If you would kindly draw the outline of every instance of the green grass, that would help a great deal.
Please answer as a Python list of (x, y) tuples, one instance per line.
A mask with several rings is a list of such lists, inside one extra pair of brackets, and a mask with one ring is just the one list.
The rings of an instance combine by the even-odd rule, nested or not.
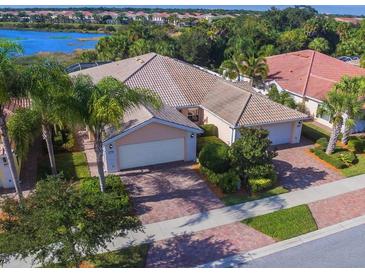
[(326, 137), (328, 140), (330, 136), (330, 132), (318, 126), (311, 122), (306, 122), (304, 123), (303, 124), (302, 131), (302, 135), (307, 138), (315, 142), (317, 140), (321, 138)]
[[(85, 153), (83, 152), (66, 152), (60, 153), (55, 155), (56, 161), (56, 166), (58, 171), (63, 173), (66, 179), (71, 179), (78, 180), (90, 176), (90, 174), (87, 163)], [(43, 179), (46, 175), (51, 173), (49, 164), (48, 155), (44, 155), (43, 160), (39, 162), (38, 169), (38, 180)]]
[(295, 207), (281, 210), (268, 214), (247, 219), (242, 221), (242, 222), (263, 233), (270, 236), (275, 239), (280, 240), (284, 240), (317, 230), (317, 226), (315, 221), (307, 205), (301, 205)]
[(341, 171), (344, 176), (349, 177), (365, 174), (365, 155), (361, 154), (359, 154), (357, 155), (358, 161), (359, 162), (345, 169), (342, 169)]
[(288, 190), (281, 186), (277, 186), (277, 187), (271, 189), (266, 191), (266, 192), (254, 194), (251, 196), (249, 196), (245, 194), (240, 193), (228, 194), (226, 195), (222, 198), (221, 199), (227, 207), (228, 206), (238, 204), (255, 200), (264, 198), (281, 194), (289, 192), (288, 191)]
[(102, 268), (144, 268), (148, 250), (148, 245), (143, 243), (143, 245), (135, 246), (129, 248), (116, 251), (109, 252), (96, 255), (94, 259), (90, 260), (95, 267)]

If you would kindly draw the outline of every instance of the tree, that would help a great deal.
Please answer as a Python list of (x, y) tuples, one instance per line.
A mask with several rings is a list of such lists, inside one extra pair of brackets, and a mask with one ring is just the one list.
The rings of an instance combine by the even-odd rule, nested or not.
[(140, 230), (141, 224), (137, 217), (131, 215), (130, 201), (118, 176), (108, 176), (106, 183), (106, 193), (100, 193), (97, 179), (90, 178), (75, 184), (71, 184), (58, 175), (49, 177), (37, 183), (35, 191), (30, 194), (24, 202), (24, 206), (20, 207), (13, 199), (8, 198), (1, 202), (2, 214), (0, 221), (1, 232), (0, 237), (0, 264), (5, 263), (12, 257), (25, 259), (31, 255), (34, 259), (33, 263), (40, 263), (44, 266), (56, 264), (65, 267), (79, 267), (82, 261), (96, 254), (99, 248), (106, 248), (106, 244), (118, 236), (125, 236), (129, 230), (136, 231)]
[(365, 68), (365, 54), (363, 54), (360, 59), (360, 66), (361, 68)]
[(106, 126), (112, 126), (117, 129), (121, 127), (120, 123), (125, 113), (132, 108), (142, 105), (147, 105), (159, 110), (161, 106), (161, 101), (157, 95), (148, 90), (138, 88), (134, 89), (130, 88), (123, 83), (112, 77), (105, 77), (95, 85), (89, 76), (81, 75), (73, 79), (74, 85), (74, 96), (77, 107), (78, 105), (79, 116), (82, 122), (90, 131), (94, 138), (94, 148), (96, 155), (100, 187), (102, 193), (105, 188), (105, 181), (103, 161), (103, 138), (102, 134)]
[(226, 60), (221, 64), (220, 69), (223, 76), (232, 80), (240, 80), (240, 76), (243, 75), (243, 68), (242, 61), (243, 63), (243, 58), (242, 54), (234, 54), (230, 60)]
[(285, 52), (290, 52), (300, 50), (304, 48), (306, 44), (307, 40), (307, 36), (306, 35), (302, 29), (294, 29), (292, 30), (286, 31), (280, 34), (280, 35), (277, 42), (281, 50)]
[(19, 71), (19, 69), (14, 63), (11, 57), (15, 54), (19, 54), (22, 50), (18, 44), (4, 40), (0, 40), (0, 123), (1, 137), (2, 141), (9, 165), (10, 175), (20, 202), (22, 202), (23, 195), (19, 184), (19, 180), (15, 164), (14, 156), (12, 150), (9, 138), (6, 117), (7, 119), (6, 105), (11, 102), (12, 98), (21, 96), (23, 93), (22, 84), (22, 75)]
[(101, 60), (106, 61), (111, 61), (124, 59), (128, 57), (128, 50), (130, 43), (129, 39), (128, 39), (127, 35), (118, 33), (118, 34), (110, 36), (102, 37), (98, 42), (96, 46), (96, 50)]
[(330, 49), (328, 41), (324, 38), (320, 37), (321, 38), (316, 38), (311, 41), (308, 46), (310, 49), (323, 53), (328, 53)]
[(268, 93), (268, 97), (273, 101), (294, 109), (297, 107), (297, 106), (294, 99), (289, 93), (285, 91), (279, 92), (276, 86), (274, 84), (270, 89)]
[(363, 116), (363, 107), (365, 100), (364, 96), (365, 96), (365, 77), (355, 77), (351, 78), (347, 76), (344, 76), (339, 83), (335, 84), (335, 89), (340, 92), (346, 93), (345, 102), (345, 109), (344, 116), (345, 128), (343, 132), (342, 141), (343, 144), (347, 144), (349, 140), (349, 137), (356, 122), (356, 119)]
[(230, 152), (231, 165), (235, 168), (240, 178), (249, 194), (251, 193), (250, 185), (248, 183), (248, 178), (257, 178), (258, 175), (262, 178), (267, 178), (272, 175), (273, 169), (272, 159), (276, 156), (275, 152), (269, 149), (271, 142), (268, 137), (269, 131), (264, 129), (248, 128), (240, 128), (240, 138), (232, 144)]
[(346, 93), (343, 92), (335, 87), (327, 94), (326, 98), (320, 106), (317, 111), (318, 114), (321, 115), (325, 114), (329, 116), (332, 123), (332, 129), (330, 139), (327, 147), (326, 152), (329, 155), (333, 153), (336, 147), (336, 143), (338, 139), (344, 120), (343, 116), (346, 111)]
[(143, 39), (139, 39), (132, 43), (132, 44), (129, 49), (129, 56), (131, 57), (141, 55), (150, 52), (151, 48), (150, 44), (147, 40)]
[(266, 60), (263, 56), (257, 55), (256, 55), (254, 51), (250, 50), (247, 50), (242, 56), (242, 70), (243, 74), (251, 78), (250, 84), (254, 85), (256, 84), (260, 81), (265, 80), (268, 74), (268, 67), (266, 61)]
[(30, 147), (33, 143), (36, 137), (39, 136), (40, 130), (40, 117), (36, 111), (29, 109), (22, 108), (17, 110), (9, 119), (8, 124), (9, 136), (11, 140), (15, 143), (15, 152), (18, 157), (23, 160), (25, 159), (28, 153)]
[(42, 63), (33, 65), (29, 68), (27, 73), (29, 78), (28, 91), (32, 104), (32, 109), (38, 113), (40, 117), (43, 138), (46, 142), (51, 169), (53, 175), (57, 174), (53, 145), (52, 130), (52, 125), (64, 126), (66, 122), (74, 121), (75, 116), (72, 107), (72, 91), (72, 81), (61, 65), (54, 61), (44, 60)]

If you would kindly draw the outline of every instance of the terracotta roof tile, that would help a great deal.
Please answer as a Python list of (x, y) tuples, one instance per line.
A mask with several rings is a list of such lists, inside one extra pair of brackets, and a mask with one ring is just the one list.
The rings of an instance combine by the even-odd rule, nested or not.
[(311, 50), (301, 50), (303, 51), (294, 52), (272, 56), (267, 58), (267, 62), (269, 69), (269, 80), (274, 80), (283, 88), (298, 95), (303, 96), (311, 97), (322, 101), (333, 85), (346, 75), (353, 76), (365, 75), (365, 69), (360, 68), (344, 62), (333, 57)]

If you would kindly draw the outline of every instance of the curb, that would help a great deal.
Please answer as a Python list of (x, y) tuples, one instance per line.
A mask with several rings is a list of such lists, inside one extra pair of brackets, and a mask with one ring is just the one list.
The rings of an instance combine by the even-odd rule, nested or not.
[(244, 252), (231, 256), (207, 263), (196, 266), (198, 268), (227, 268), (238, 267), (250, 261), (278, 252), (309, 242), (352, 228), (360, 225), (365, 224), (365, 215), (364, 215), (327, 227), (305, 234), (286, 240), (278, 242), (274, 244), (262, 247), (248, 252)]

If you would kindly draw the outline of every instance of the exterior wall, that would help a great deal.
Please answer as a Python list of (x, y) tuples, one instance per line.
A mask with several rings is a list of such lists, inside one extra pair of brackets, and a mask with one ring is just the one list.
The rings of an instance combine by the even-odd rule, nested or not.
[[(4, 154), (0, 156), (0, 187), (5, 188), (14, 188), (14, 184), (12, 180), (7, 158), (5, 154)], [(16, 170), (19, 176), (20, 170), (20, 166), (18, 163), (17, 159), (15, 157), (14, 161), (15, 159)], [(6, 160), (6, 162), (4, 162), (3, 158), (7, 159)]]
[(214, 124), (218, 129), (218, 137), (222, 140), (229, 145), (231, 145), (234, 140), (233, 137), (233, 133), (234, 131), (229, 124), (225, 122), (213, 114), (208, 110), (204, 110), (204, 119), (203, 123), (206, 124)]
[[(287, 130), (287, 134), (286, 138), (288, 141), (288, 143), (292, 143), (292, 144), (300, 142), (302, 126), (302, 121), (293, 121), (295, 122), (291, 122), (274, 124), (264, 125), (260, 127), (268, 130), (284, 132), (283, 128)], [(238, 129), (235, 129), (235, 139), (233, 140), (236, 140), (240, 138), (240, 134)]]
[(154, 122), (143, 127), (125, 136), (121, 137), (110, 145), (105, 145), (104, 147), (105, 155), (107, 155), (105, 159), (106, 170), (109, 172), (114, 172), (119, 171), (120, 162), (119, 151), (119, 146), (123, 145), (134, 144), (157, 141), (180, 138), (184, 138), (185, 144), (185, 148), (184, 157), (185, 161), (196, 161), (196, 134), (185, 130), (179, 129), (158, 123)]

